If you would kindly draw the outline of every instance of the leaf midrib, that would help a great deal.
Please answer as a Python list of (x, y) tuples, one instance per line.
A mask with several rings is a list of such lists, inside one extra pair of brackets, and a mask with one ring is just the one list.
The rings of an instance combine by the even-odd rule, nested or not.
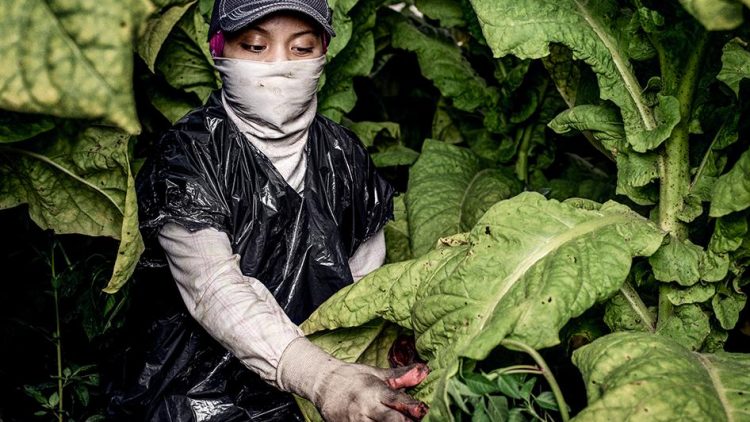
[(614, 64), (621, 76), (626, 89), (638, 111), (645, 128), (649, 131), (656, 129), (657, 125), (650, 109), (643, 100), (640, 93), (642, 92), (640, 85), (632, 72), (628, 68), (627, 60), (622, 56), (606, 32), (598, 23), (589, 12), (585, 5), (579, 0), (574, 0), (575, 5), (579, 10), (584, 20), (588, 24), (610, 53)]
[(709, 377), (719, 400), (725, 413), (726, 419), (727, 422), (734, 422), (734, 418), (729, 411), (729, 403), (725, 393), (723, 384), (719, 378), (716, 370), (708, 359), (704, 356), (698, 353), (694, 353)]
[(61, 36), (69, 45), (74, 53), (84, 65), (84, 66), (100, 83), (109, 89), (111, 93), (117, 92), (109, 83), (106, 79), (96, 68), (93, 62), (90, 61), (83, 52), (80, 46), (75, 42), (74, 38), (68, 30), (64, 26), (50, 6), (47, 1), (43, 1), (42, 4), (52, 17), (52, 20), (60, 32)]
[(94, 184), (85, 179), (51, 159), (41, 154), (21, 149), (10, 147), (2, 147), (2, 149), (14, 153), (27, 156), (33, 159), (38, 160), (61, 172), (76, 181), (84, 185), (97, 192), (107, 199), (117, 210), (120, 214), (124, 215), (123, 209), (120, 206), (111, 196)]
[(477, 331), (482, 331), (487, 323), (495, 312), (501, 301), (513, 287), (515, 287), (532, 266), (546, 257), (553, 251), (572, 240), (604, 227), (630, 221), (632, 217), (626, 215), (608, 216), (603, 215), (602, 217), (582, 223), (560, 234), (549, 239), (526, 256), (516, 267), (514, 271), (507, 276), (499, 284), (503, 286), (500, 290), (487, 301), (488, 305), (483, 313), (481, 323)]

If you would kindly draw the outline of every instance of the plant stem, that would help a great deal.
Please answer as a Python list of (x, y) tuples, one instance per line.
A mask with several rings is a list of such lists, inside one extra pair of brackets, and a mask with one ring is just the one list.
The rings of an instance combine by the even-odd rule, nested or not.
[(644, 327), (650, 332), (655, 332), (656, 328), (656, 324), (651, 313), (635, 289), (629, 281), (626, 281), (621, 288), (620, 292), (632, 308), (639, 316)]
[(55, 340), (57, 359), (58, 399), (58, 421), (63, 422), (63, 414), (64, 410), (63, 401), (63, 385), (62, 356), (61, 333), (59, 306), (58, 284), (56, 271), (55, 268), (55, 245), (53, 244), (50, 262), (51, 274), (53, 281), (52, 285), (53, 291), (55, 314)]
[[(690, 187), (689, 158), (689, 125), (692, 115), (693, 100), (699, 76), (699, 68), (702, 62), (708, 39), (708, 32), (701, 30), (692, 47), (686, 64), (678, 69), (678, 63), (671, 63), (662, 43), (656, 43), (659, 50), (660, 63), (667, 94), (675, 94), (680, 104), (680, 121), (666, 141), (659, 155), (660, 196), (659, 203), (659, 225), (661, 229), (680, 240), (688, 239), (688, 228), (678, 217), (684, 207), (685, 199)], [(657, 329), (667, 322), (673, 311), (673, 306), (666, 296), (667, 285), (662, 285), (659, 292)], [(684, 76), (677, 82), (679, 73)]]
[(668, 321), (671, 316), (673, 312), (673, 305), (668, 298), (667, 291), (668, 293), (669, 285), (667, 284), (661, 284), (659, 287), (658, 312), (657, 319), (657, 325), (656, 327), (657, 331), (662, 328), (664, 324)]
[[(695, 42), (687, 62), (682, 70), (683, 76), (678, 85), (676, 95), (679, 101), (681, 120), (665, 143), (664, 147), (660, 155), (659, 164), (660, 179), (659, 224), (663, 230), (682, 240), (687, 238), (687, 227), (679, 220), (678, 215), (684, 206), (684, 200), (690, 186), (689, 161), (689, 124), (691, 119), (692, 105), (701, 65), (708, 37), (707, 32), (703, 31)], [(665, 71), (665, 78), (670, 79), (677, 76), (671, 71)], [(675, 81), (665, 80), (665, 86), (675, 86)], [(668, 63), (662, 63), (662, 69), (671, 69)]]
[(519, 148), (518, 159), (516, 163), (516, 174), (519, 180), (521, 180), (525, 185), (528, 181), (528, 160), (531, 137), (533, 133), (533, 124), (522, 128), (522, 140)]
[(528, 345), (522, 342), (513, 340), (505, 339), (500, 344), (507, 348), (515, 350), (523, 351), (530, 355), (541, 369), (544, 376), (551, 388), (557, 402), (563, 422), (567, 422), (570, 418), (566, 402), (558, 384), (553, 374), (541, 355), (538, 352)]

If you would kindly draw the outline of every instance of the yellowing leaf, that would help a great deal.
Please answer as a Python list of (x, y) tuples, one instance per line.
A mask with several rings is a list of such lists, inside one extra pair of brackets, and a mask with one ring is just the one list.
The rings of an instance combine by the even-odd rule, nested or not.
[(128, 160), (128, 146), (131, 136), (111, 128), (93, 126), (82, 131), (76, 126), (62, 128), (54, 142), (40, 138), (33, 150), (7, 147), (0, 147), (0, 210), (28, 203), (30, 218), (43, 229), (51, 229), (60, 234), (69, 233), (110, 237), (121, 241), (115, 266), (107, 291), (114, 292), (129, 278), (143, 249), (143, 244), (138, 227), (137, 209), (134, 184)]
[(2, 30), (0, 37), (0, 53), (3, 63), (0, 67), (0, 108), (22, 112), (39, 113), (72, 118), (103, 119), (133, 134), (140, 132), (132, 86), (133, 62), (133, 39), (140, 22), (151, 9), (146, 0), (103, 0), (99, 1), (79, 0), (0, 0), (0, 26)]

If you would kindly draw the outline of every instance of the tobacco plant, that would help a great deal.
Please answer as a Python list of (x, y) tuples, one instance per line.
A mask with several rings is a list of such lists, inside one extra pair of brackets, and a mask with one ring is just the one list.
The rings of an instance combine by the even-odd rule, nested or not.
[[(414, 335), (418, 353), (432, 368), (431, 376), (413, 394), (432, 405), (428, 419), (569, 418), (569, 402), (576, 384), (558, 377), (544, 359), (557, 349), (579, 369), (586, 386), (587, 407), (572, 409), (577, 420), (672, 418), (714, 420), (742, 418), (748, 410), (750, 358), (722, 352), (730, 333), (737, 333), (748, 284), (750, 183), (747, 86), (750, 64), (747, 0), (561, 0), (557, 1), (465, 0), (331, 0), (337, 34), (329, 47), (327, 68), (319, 90), (320, 112), (357, 133), (384, 174), (401, 194), (395, 200), (396, 219), (386, 227), (388, 265), (336, 295), (302, 326), (315, 341), (342, 359), (388, 366), (387, 352), (399, 334)], [(128, 0), (23, 2), (0, 0), (0, 53), (0, 210), (25, 205), (30, 219), (43, 229), (112, 239), (117, 252), (107, 285), (91, 287), (115, 294), (131, 277), (143, 248), (138, 228), (134, 177), (151, 143), (161, 132), (221, 86), (206, 44), (211, 0)], [(525, 372), (528, 378), (503, 378), (506, 372)], [(311, 419), (316, 411), (301, 403)]]

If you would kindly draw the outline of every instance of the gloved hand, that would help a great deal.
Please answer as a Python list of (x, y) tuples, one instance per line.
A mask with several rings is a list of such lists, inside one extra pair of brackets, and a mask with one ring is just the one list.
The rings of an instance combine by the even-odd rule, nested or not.
[(383, 369), (361, 364), (350, 364), (334, 358), (302, 336), (293, 341), (284, 352), (277, 368), (277, 382), (281, 389), (297, 394), (313, 402), (327, 422), (384, 421), (389, 422), (419, 420), (427, 413), (427, 405), (409, 396), (400, 389), (417, 385), (426, 377), (429, 371), (426, 365), (420, 363), (398, 369)]

